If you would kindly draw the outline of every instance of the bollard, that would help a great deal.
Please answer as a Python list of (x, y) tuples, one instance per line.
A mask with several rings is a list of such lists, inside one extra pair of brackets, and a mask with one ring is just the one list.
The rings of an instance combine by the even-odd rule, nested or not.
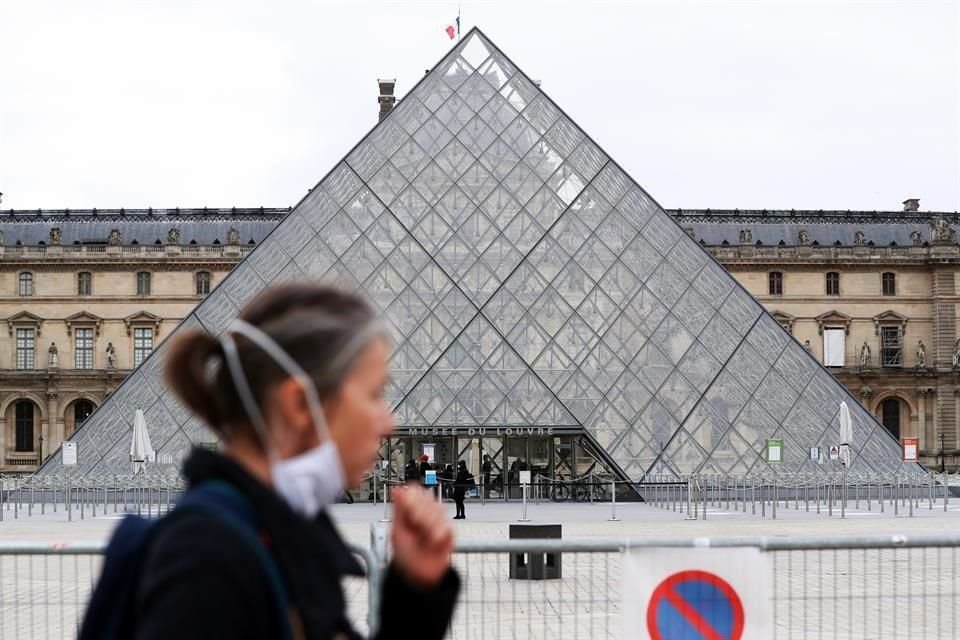
[[(707, 492), (700, 488), (702, 500), (701, 508), (702, 506), (702, 519), (705, 520), (707, 519), (707, 499), (708, 497)], [(705, 480), (704, 489), (706, 486), (706, 478)]]
[(65, 483), (65, 499), (67, 503), (66, 507), (68, 514), (68, 522), (72, 522), (72, 508), (71, 491), (69, 479)]
[(384, 509), (383, 515), (379, 522), (390, 522), (391, 520), (389, 516), (389, 492), (385, 483), (384, 490), (384, 497), (383, 501)]
[(686, 498), (686, 520), (696, 520), (696, 515), (693, 514), (692, 505), (693, 504), (692, 495), (693, 487), (692, 478), (688, 477), (687, 483)]
[(752, 478), (751, 497), (751, 507), (752, 515), (756, 515), (756, 478)]
[(772, 510), (772, 519), (776, 519), (776, 515), (778, 503), (778, 488), (779, 486), (775, 479), (774, 484), (774, 492)]
[(612, 479), (611, 484), (612, 491), (611, 494), (611, 516), (608, 521), (618, 521), (616, 514), (616, 481)]
[(909, 516), (910, 518), (914, 517), (914, 493), (913, 478), (911, 475), (908, 480), (909, 502)]
[(527, 516), (527, 484), (524, 484), (521, 486), (522, 490), (522, 513), (521, 517), (518, 521), (525, 522), (530, 520)]

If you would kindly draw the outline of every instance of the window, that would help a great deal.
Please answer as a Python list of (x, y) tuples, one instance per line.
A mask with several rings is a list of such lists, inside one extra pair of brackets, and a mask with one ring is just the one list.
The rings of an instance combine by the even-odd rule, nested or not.
[(824, 349), (824, 366), (829, 367), (844, 367), (845, 342), (845, 330), (841, 328), (823, 329)]
[(196, 274), (196, 295), (206, 295), (210, 293), (211, 277), (211, 273), (203, 271)]
[(903, 362), (902, 331), (900, 327), (894, 326), (885, 326), (880, 328), (881, 334), (881, 363), (883, 367), (901, 367)]
[(898, 441), (900, 437), (900, 428), (901, 404), (899, 400), (894, 398), (890, 398), (883, 401), (881, 408), (881, 420), (883, 425)]
[(837, 272), (828, 272), (826, 275), (826, 294), (836, 296), (840, 295), (840, 274)]
[(75, 331), (75, 341), (74, 345), (75, 357), (75, 369), (93, 369), (93, 328), (77, 328)]
[(134, 328), (134, 367), (138, 366), (151, 354), (153, 347), (153, 328), (145, 327), (147, 328)]
[(148, 272), (138, 272), (136, 275), (137, 295), (145, 296), (150, 295), (151, 285), (151, 274)]
[(91, 402), (84, 400), (79, 400), (74, 405), (74, 428), (78, 427), (93, 413), (93, 406)]
[(894, 273), (890, 272), (886, 272), (882, 274), (882, 295), (892, 296), (896, 295), (896, 277)]
[(29, 401), (21, 401), (16, 403), (15, 408), (15, 450), (18, 452), (30, 452), (34, 451), (34, 404)]
[(78, 295), (84, 296), (92, 294), (92, 274), (88, 272), (82, 272), (78, 274)]
[(19, 296), (32, 296), (34, 292), (34, 287), (33, 274), (29, 272), (24, 272), (19, 274)]
[(771, 272), (769, 275), (769, 295), (783, 295), (783, 274), (780, 272)]
[(16, 331), (16, 368), (22, 370), (35, 369), (35, 329), (31, 328), (18, 328)]

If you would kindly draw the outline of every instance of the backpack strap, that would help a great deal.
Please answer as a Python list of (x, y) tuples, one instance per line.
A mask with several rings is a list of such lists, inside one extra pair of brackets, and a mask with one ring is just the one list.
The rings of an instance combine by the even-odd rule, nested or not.
[(253, 506), (248, 499), (231, 484), (220, 480), (210, 480), (197, 485), (186, 492), (175, 508), (170, 517), (162, 519), (157, 528), (181, 515), (193, 513), (207, 513), (230, 527), (256, 556), (265, 574), (278, 616), (282, 625), (278, 638), (293, 638), (293, 627), (291, 623), (291, 602), (278, 567), (259, 537), (260, 528)]

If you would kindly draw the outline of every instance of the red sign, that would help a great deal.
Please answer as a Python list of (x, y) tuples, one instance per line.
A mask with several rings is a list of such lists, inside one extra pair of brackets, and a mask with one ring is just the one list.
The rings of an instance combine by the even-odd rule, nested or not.
[(734, 589), (719, 576), (705, 571), (689, 570), (676, 573), (663, 580), (654, 590), (647, 609), (647, 630), (652, 640), (684, 640), (688, 639), (729, 640), (739, 640), (743, 635), (745, 617), (742, 601)]
[(903, 461), (915, 462), (918, 461), (919, 438), (914, 437), (910, 438), (902, 438), (902, 445)]

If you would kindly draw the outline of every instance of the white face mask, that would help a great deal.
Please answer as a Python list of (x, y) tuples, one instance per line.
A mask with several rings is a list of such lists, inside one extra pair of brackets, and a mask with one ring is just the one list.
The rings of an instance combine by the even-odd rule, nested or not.
[[(314, 519), (324, 507), (335, 502), (346, 487), (346, 478), (338, 449), (329, 434), (316, 386), (300, 365), (265, 333), (247, 322), (236, 319), (220, 338), (229, 372), (248, 416), (268, 456), (274, 488), (293, 510), (308, 519)], [(273, 446), (265, 423), (240, 362), (236, 345), (230, 333), (243, 334), (269, 355), (285, 371), (300, 384), (304, 392), (320, 444), (314, 448), (290, 458), (280, 459)], [(335, 363), (346, 364), (381, 330), (378, 324), (372, 322), (366, 329), (357, 333), (335, 358)]]

